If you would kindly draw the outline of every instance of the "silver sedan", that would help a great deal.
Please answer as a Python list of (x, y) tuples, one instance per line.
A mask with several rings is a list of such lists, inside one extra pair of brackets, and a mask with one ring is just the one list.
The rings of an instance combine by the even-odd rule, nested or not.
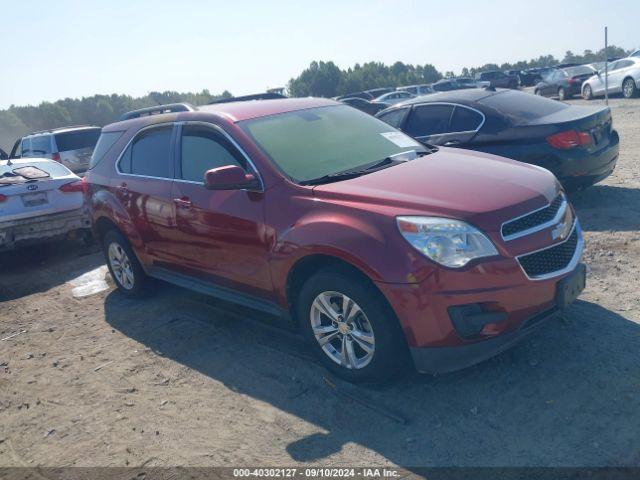
[[(610, 94), (622, 93), (625, 98), (631, 98), (637, 95), (640, 84), (640, 57), (628, 57), (610, 63), (608, 67), (608, 85), (607, 92)], [(603, 68), (583, 83), (582, 90), (582, 94), (584, 98), (588, 100), (598, 96), (605, 96), (605, 70)]]

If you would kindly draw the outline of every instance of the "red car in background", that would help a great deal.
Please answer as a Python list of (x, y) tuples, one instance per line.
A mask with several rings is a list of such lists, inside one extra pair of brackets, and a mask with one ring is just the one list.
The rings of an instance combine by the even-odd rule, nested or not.
[(585, 268), (580, 262), (583, 244), (580, 225), (556, 178), (545, 169), (482, 153), (422, 144), (379, 120), (346, 105), (330, 100), (308, 98), (233, 102), (197, 107), (179, 104), (131, 112), (122, 121), (104, 127), (86, 177), (94, 230), (103, 245), (108, 265), (120, 291), (129, 297), (143, 293), (150, 276), (264, 311), (292, 317), (328, 369), (349, 380), (386, 380), (399, 374), (412, 364), (421, 372), (443, 372), (466, 367), (506, 349), (559, 313), (578, 296), (585, 283)]

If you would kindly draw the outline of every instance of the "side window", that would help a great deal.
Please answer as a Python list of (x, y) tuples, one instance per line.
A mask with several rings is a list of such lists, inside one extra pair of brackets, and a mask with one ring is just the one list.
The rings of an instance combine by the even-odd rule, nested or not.
[(31, 153), (31, 139), (30, 137), (28, 138), (24, 138), (21, 143), (21, 156), (24, 157), (28, 157), (32, 156)]
[(51, 135), (39, 135), (31, 137), (30, 154), (27, 156), (34, 157), (38, 157), (43, 155), (47, 155), (52, 153), (51, 144)]
[(451, 132), (468, 132), (477, 130), (483, 122), (483, 116), (479, 113), (473, 110), (460, 106), (456, 106), (451, 121)]
[(396, 128), (400, 128), (407, 113), (409, 109), (405, 108), (399, 108), (401, 109), (396, 109), (382, 115), (378, 118), (383, 121), (392, 126)]
[(420, 137), (446, 133), (450, 131), (450, 121), (454, 107), (450, 105), (422, 105), (414, 108), (409, 117), (405, 130), (408, 134), (414, 137)]
[(174, 171), (171, 150), (171, 137), (173, 126), (161, 126), (163, 127), (153, 128), (145, 131), (136, 138), (121, 160), (121, 170), (125, 171), (128, 166), (131, 174), (163, 178), (174, 178)]
[(239, 166), (246, 170), (247, 166), (244, 158), (225, 136), (211, 128), (199, 125), (185, 125), (182, 131), (180, 168), (181, 166), (181, 178), (188, 181), (203, 182), (205, 172), (211, 169), (229, 165)]

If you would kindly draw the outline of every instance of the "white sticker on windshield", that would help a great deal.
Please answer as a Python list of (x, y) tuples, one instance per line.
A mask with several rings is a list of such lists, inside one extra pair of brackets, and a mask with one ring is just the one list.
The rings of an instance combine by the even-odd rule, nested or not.
[(401, 132), (387, 132), (379, 134), (388, 140), (393, 143), (397, 146), (402, 148), (409, 147), (413, 147), (420, 146), (420, 144), (405, 134)]

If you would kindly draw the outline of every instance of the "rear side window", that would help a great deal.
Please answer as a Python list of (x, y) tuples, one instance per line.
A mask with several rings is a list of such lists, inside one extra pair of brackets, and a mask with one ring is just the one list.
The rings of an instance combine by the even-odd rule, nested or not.
[(453, 111), (453, 106), (449, 105), (422, 105), (414, 108), (409, 117), (405, 129), (408, 134), (414, 137), (422, 137), (437, 134), (442, 134), (450, 132), (450, 121)]
[(246, 169), (246, 164), (243, 157), (223, 135), (213, 129), (204, 126), (186, 125), (183, 129), (181, 141), (181, 178), (188, 181), (203, 182), (205, 172), (211, 169), (231, 165), (239, 166)]
[(85, 149), (94, 149), (100, 135), (100, 129), (88, 129), (85, 130), (55, 134), (55, 140), (58, 152), (62, 152)]
[(397, 109), (386, 113), (380, 116), (379, 118), (390, 125), (396, 128), (400, 128), (409, 109), (407, 108), (400, 108), (402, 109)]
[(95, 167), (102, 159), (115, 143), (123, 134), (125, 132), (119, 131), (111, 132), (102, 133), (99, 138), (93, 152), (89, 165), (89, 169)]
[(173, 178), (174, 172), (171, 151), (171, 142), (172, 126), (164, 126), (146, 130), (139, 135), (125, 152), (119, 163), (119, 167), (122, 172), (137, 175), (164, 178)]
[(478, 102), (498, 111), (514, 124), (525, 124), (529, 121), (536, 120), (540, 118), (560, 111), (570, 107), (565, 103), (526, 93), (511, 90), (505, 91), (483, 98)]
[[(37, 135), (24, 140), (22, 146), (22, 157), (37, 157), (51, 154), (51, 135)], [(25, 146), (27, 140), (30, 141), (26, 149)]]
[(478, 130), (484, 119), (481, 114), (471, 109), (459, 106), (456, 106), (451, 121), (450, 132), (468, 132)]

